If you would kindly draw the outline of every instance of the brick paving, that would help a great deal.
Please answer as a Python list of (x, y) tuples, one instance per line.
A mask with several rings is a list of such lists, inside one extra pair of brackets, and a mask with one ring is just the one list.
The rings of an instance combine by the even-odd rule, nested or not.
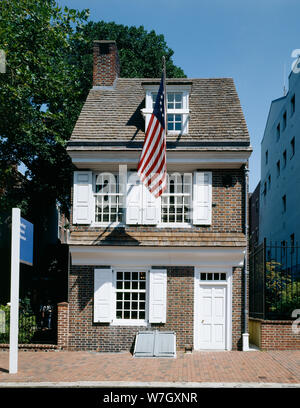
[(176, 359), (169, 359), (135, 358), (129, 353), (107, 353), (58, 351), (54, 352), (19, 352), (19, 369), (17, 374), (10, 375), (8, 371), (9, 367), (9, 353), (2, 351), (0, 355), (0, 384), (7, 382), (67, 382), (90, 381), (116, 381), (139, 382), (221, 382), (230, 383), (234, 382), (281, 383), (300, 384), (300, 351), (240, 352), (235, 351), (229, 352), (194, 352), (190, 354), (178, 353)]

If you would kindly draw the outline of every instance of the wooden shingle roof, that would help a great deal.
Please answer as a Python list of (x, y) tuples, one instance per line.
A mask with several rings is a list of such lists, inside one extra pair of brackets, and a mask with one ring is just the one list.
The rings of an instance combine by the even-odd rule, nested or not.
[[(119, 78), (116, 82), (116, 87), (109, 89), (103, 89), (95, 88), (91, 89), (73, 131), (70, 141), (113, 142), (132, 142), (143, 141), (145, 134), (145, 122), (141, 110), (145, 105), (145, 89), (143, 85), (155, 83), (159, 84), (159, 79), (131, 79)], [(185, 142), (193, 141), (226, 142), (234, 141), (241, 142), (245, 145), (250, 144), (248, 131), (233, 80), (229, 78), (203, 79), (177, 79), (167, 79), (167, 85), (189, 84), (192, 88), (189, 97), (189, 109), (190, 113), (189, 128), (189, 134), (180, 136), (168, 136), (167, 140)]]

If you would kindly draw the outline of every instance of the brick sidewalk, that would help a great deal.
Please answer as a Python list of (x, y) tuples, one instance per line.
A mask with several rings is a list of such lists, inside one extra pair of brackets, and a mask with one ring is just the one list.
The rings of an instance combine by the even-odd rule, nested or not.
[(102, 381), (153, 382), (203, 382), (232, 383), (236, 382), (275, 383), (300, 383), (300, 351), (240, 352), (195, 352), (191, 354), (179, 353), (176, 359), (168, 359), (134, 358), (128, 353), (61, 352), (29, 352), (19, 351), (19, 374), (9, 375), (8, 371), (9, 365), (9, 352), (0, 352), (0, 384), (7, 382), (57, 382)]

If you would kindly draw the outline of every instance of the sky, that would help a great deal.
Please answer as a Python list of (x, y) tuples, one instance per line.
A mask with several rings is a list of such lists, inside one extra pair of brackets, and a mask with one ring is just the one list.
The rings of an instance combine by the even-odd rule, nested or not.
[(284, 84), (288, 89), (288, 77), (294, 60), (291, 56), (293, 50), (300, 48), (300, 26), (299, 22), (300, 8), (300, 0), (150, 0), (57, 0), (60, 5), (81, 10), (86, 8), (90, 10), (90, 21), (114, 22), (130, 26), (143, 26), (147, 31), (155, 30), (156, 34), (163, 34), (167, 44), (174, 52), (173, 60), (176, 65), (182, 68), (189, 78), (232, 77), (235, 82), (250, 135), (253, 151), (249, 163), (249, 191), (253, 192), (260, 178), (260, 143), (262, 139), (271, 101), (283, 95)]

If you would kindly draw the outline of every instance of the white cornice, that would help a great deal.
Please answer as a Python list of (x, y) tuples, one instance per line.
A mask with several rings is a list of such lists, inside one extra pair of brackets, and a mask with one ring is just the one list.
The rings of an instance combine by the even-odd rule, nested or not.
[(161, 248), (157, 247), (137, 248), (116, 246), (112, 247), (84, 246), (70, 246), (70, 251), (72, 259), (72, 265), (114, 265), (116, 264), (126, 266), (200, 266), (217, 267), (215, 268), (226, 267), (243, 266), (245, 252), (245, 248), (215, 248), (211, 247), (203, 248), (185, 248), (175, 247)]
[[(180, 165), (183, 170), (192, 170), (198, 168), (239, 168), (248, 161), (251, 151), (247, 150), (225, 151), (195, 151), (167, 151), (167, 164), (170, 169), (174, 166)], [(117, 168), (119, 164), (126, 164), (135, 167), (137, 166), (140, 154), (140, 150), (136, 151), (110, 151), (76, 150), (70, 151), (69, 149), (68, 153), (70, 156), (74, 165), (78, 168), (84, 169), (88, 168), (97, 170), (104, 166), (107, 169)]]

